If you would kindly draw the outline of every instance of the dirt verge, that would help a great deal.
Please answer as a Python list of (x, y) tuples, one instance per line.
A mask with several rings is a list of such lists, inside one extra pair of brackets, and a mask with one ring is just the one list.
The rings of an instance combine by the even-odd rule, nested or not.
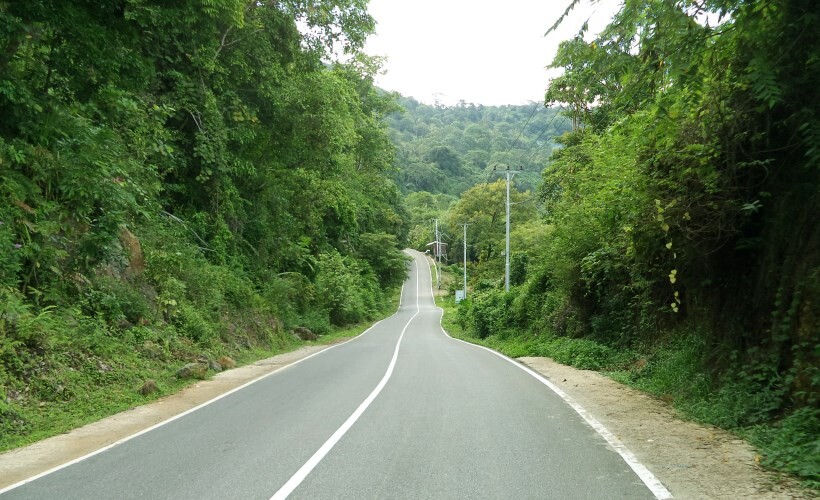
[(559, 364), (548, 358), (526, 357), (517, 359), (543, 375), (583, 407), (626, 445), (636, 456), (667, 488), (676, 499), (800, 499), (819, 498), (810, 491), (803, 489), (794, 481), (763, 470), (758, 464), (759, 456), (748, 443), (723, 430), (682, 420), (668, 404), (607, 378), (596, 372), (577, 369)]
[(199, 382), (184, 389), (180, 392), (160, 399), (156, 401), (106, 418), (63, 434), (46, 439), (30, 445), (0, 454), (0, 489), (32, 477), (110, 445), (204, 403), (253, 380), (282, 368), (330, 346), (306, 346), (291, 352), (278, 355), (248, 365), (218, 373), (210, 379)]

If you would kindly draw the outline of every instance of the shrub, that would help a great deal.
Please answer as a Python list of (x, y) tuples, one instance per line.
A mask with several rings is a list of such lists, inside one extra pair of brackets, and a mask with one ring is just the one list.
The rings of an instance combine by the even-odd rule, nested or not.
[(376, 279), (372, 271), (367, 264), (349, 257), (343, 257), (336, 251), (321, 254), (318, 260), (319, 270), (316, 280), (318, 306), (326, 309), (332, 324), (339, 326), (359, 322), (369, 318), (384, 305), (385, 301)]
[(756, 426), (746, 433), (753, 445), (759, 448), (763, 456), (762, 464), (769, 467), (795, 474), (799, 477), (806, 480), (806, 485), (812, 488), (820, 489), (820, 409), (805, 407), (793, 412), (775, 425), (771, 426)]
[(563, 337), (555, 337), (534, 347), (532, 355), (552, 357), (557, 362), (582, 369), (593, 370), (610, 370), (627, 365), (636, 355), (627, 351), (619, 351), (591, 340), (585, 339), (574, 339)]

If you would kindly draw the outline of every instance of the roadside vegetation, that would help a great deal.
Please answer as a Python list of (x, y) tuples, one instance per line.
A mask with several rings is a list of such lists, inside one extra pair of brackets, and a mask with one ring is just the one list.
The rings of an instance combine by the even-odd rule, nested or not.
[(759, 448), (762, 465), (797, 476), (810, 488), (820, 488), (820, 234), (815, 215), (820, 212), (820, 148), (816, 82), (820, 77), (820, 38), (809, 26), (817, 22), (816, 9), (810, 1), (744, 2), (731, 0), (701, 3), (640, 1), (628, 4), (596, 39), (579, 37), (563, 42), (553, 65), (565, 73), (550, 84), (545, 104), (569, 103), (565, 118), (575, 129), (559, 138), (536, 189), (512, 189), (511, 291), (504, 293), (504, 182), (479, 184), (447, 200), (442, 194), (418, 193), (408, 196), (411, 218), (423, 233), (411, 241), (433, 241), (427, 218), (439, 218), (449, 245), (448, 262), (462, 261), (462, 223), (467, 223), (469, 298), (451, 312), (455, 333), (513, 356), (546, 356), (580, 368), (599, 370), (671, 403), (686, 416), (737, 432)]
[[(231, 363), (241, 364), (311, 342), (331, 341), (392, 310), (391, 298), (405, 278), (404, 245), (423, 250), (434, 240), (432, 219), (439, 219), (450, 263), (462, 260), (462, 223), (467, 223), (469, 299), (458, 306), (443, 298), (449, 332), (515, 356), (546, 356), (580, 368), (599, 370), (674, 404), (685, 415), (744, 434), (761, 452), (763, 465), (795, 475), (812, 488), (820, 488), (820, 196), (820, 123), (817, 84), (820, 79), (818, 18), (813, 0), (629, 1), (597, 39), (583, 33), (563, 43), (553, 65), (564, 73), (550, 83), (543, 106), (429, 106), (373, 88), (379, 61), (360, 52), (375, 23), (360, 2), (152, 2), (129, 0), (99, 4), (34, 0), (0, 3), (0, 366), (0, 450), (17, 446), (166, 394)], [(511, 290), (503, 292), (505, 184), (492, 170), (523, 167), (512, 186)], [(460, 268), (454, 270), (444, 289), (460, 287)], [(203, 370), (180, 372), (192, 363)]]
[[(346, 329), (380, 317), (392, 308), (390, 298), (404, 280), (405, 213), (400, 192), (388, 173), (395, 154), (381, 118), (397, 109), (393, 97), (373, 88), (372, 77), (379, 64), (359, 51), (375, 24), (360, 2), (154, 2), (130, 1), (99, 3), (36, 0), (29, 2), (0, 2), (0, 261), (0, 450), (36, 440), (171, 392), (218, 369), (295, 348), (307, 339), (346, 335)], [(347, 54), (345, 63), (334, 62), (336, 49)]]
[[(102, 323), (82, 330), (71, 329), (60, 323), (51, 323), (50, 315), (36, 320), (36, 327), (52, 334), (39, 352), (29, 353), (21, 349), (14, 361), (29, 378), (23, 379), (26, 385), (17, 385), (12, 378), (7, 386), (0, 438), (0, 452), (38, 441), (176, 392), (187, 386), (226, 370), (308, 345), (324, 345), (339, 342), (358, 335), (371, 326), (373, 321), (392, 314), (398, 305), (399, 293), (395, 289), (386, 304), (363, 321), (342, 327), (331, 326), (320, 334), (303, 338), (287, 329), (273, 316), (259, 316), (251, 307), (244, 311), (227, 310), (225, 322), (213, 324), (212, 328), (225, 328), (232, 332), (206, 342), (198, 342), (170, 327), (134, 328), (114, 336)], [(192, 362), (209, 367), (205, 370), (183, 375), (185, 368), (191, 366)]]

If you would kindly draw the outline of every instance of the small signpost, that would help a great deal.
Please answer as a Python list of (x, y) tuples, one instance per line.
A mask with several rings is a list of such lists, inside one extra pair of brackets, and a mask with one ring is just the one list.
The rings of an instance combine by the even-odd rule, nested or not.
[(455, 293), (455, 302), (458, 303), (465, 299), (465, 291), (463, 290), (456, 290)]

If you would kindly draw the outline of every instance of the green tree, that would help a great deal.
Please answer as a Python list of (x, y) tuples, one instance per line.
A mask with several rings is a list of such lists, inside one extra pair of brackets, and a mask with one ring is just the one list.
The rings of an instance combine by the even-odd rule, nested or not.
[[(469, 232), (468, 259), (481, 262), (491, 260), (501, 255), (505, 247), (506, 181), (500, 179), (490, 184), (480, 184), (464, 192), (447, 214), (447, 231), (452, 237), (450, 251), (456, 253), (460, 252), (462, 233), (458, 224), (469, 223)], [(531, 193), (518, 191), (513, 184), (510, 191), (511, 213), (511, 224), (514, 225), (537, 217)]]

